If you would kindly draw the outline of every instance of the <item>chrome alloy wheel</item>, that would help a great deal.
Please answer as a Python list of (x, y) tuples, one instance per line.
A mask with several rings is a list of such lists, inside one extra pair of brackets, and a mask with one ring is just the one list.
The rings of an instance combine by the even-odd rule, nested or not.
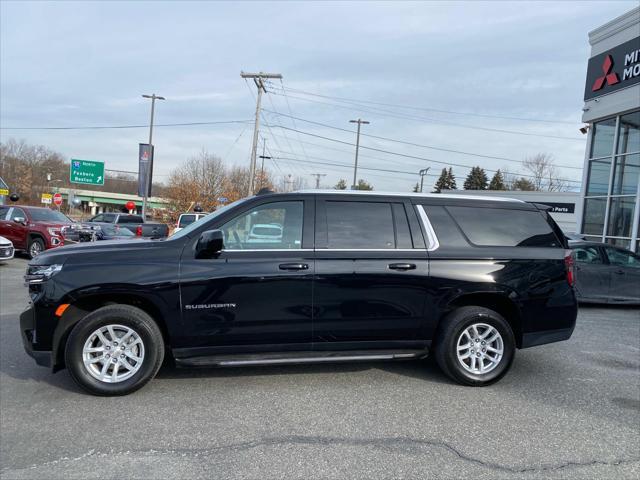
[(34, 258), (39, 255), (43, 251), (42, 247), (40, 243), (36, 241), (33, 241), (29, 247), (29, 252), (31, 257)]
[(497, 329), (490, 325), (482, 323), (476, 323), (465, 329), (459, 337), (457, 343), (457, 356), (458, 360), (465, 370), (474, 374), (485, 374), (495, 369), (503, 358), (504, 348), (504, 343), (500, 334)]
[(114, 324), (101, 327), (93, 332), (88, 338), (83, 347), (83, 363), (89, 374), (98, 380), (107, 383), (116, 383), (121, 382), (131, 377), (141, 368), (145, 354), (144, 345), (139, 335), (131, 328), (121, 325)]

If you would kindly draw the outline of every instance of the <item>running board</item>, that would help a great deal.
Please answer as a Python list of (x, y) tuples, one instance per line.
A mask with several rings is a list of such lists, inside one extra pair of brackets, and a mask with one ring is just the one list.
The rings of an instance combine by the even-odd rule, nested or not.
[(176, 358), (175, 362), (177, 367), (229, 367), (282, 365), (316, 363), (328, 363), (370, 361), (405, 360), (423, 358), (427, 356), (428, 352), (424, 350), (412, 351), (389, 351), (352, 353), (348, 352), (292, 352), (276, 354), (226, 355), (192, 357), (188, 358)]

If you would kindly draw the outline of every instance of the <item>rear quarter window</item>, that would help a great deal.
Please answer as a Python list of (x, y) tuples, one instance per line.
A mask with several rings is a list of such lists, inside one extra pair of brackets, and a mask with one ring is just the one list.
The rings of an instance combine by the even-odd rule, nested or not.
[(541, 213), (537, 211), (499, 208), (469, 207), (454, 207), (448, 206), (447, 210), (471, 243), (478, 246), (531, 247), (558, 247), (562, 245), (549, 224)]

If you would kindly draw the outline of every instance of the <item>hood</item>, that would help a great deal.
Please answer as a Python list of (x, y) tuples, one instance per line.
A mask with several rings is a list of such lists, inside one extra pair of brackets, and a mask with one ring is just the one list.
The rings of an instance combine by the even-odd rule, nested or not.
[(140, 255), (144, 255), (144, 251), (151, 248), (161, 247), (166, 241), (162, 240), (140, 239), (139, 237), (131, 240), (107, 240), (92, 242), (84, 242), (71, 244), (47, 250), (31, 260), (30, 265), (40, 265), (61, 264), (72, 258), (74, 262), (81, 262), (84, 255), (90, 256), (92, 258), (99, 257), (104, 258), (105, 263), (110, 260), (117, 261), (117, 256), (119, 252), (138, 250), (140, 251)]
[(47, 228), (60, 228), (74, 224), (74, 222), (52, 222), (42, 221), (39, 221), (35, 222), (30, 222), (31, 225), (39, 226)]

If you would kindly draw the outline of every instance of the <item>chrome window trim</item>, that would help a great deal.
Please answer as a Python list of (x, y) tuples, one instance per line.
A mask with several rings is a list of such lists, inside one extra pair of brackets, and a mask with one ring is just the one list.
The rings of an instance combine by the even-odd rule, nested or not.
[(236, 249), (223, 249), (220, 253), (228, 253), (247, 252), (251, 253), (258, 252), (313, 252), (315, 249)]
[(419, 214), (419, 216), (424, 227), (427, 235), (428, 245), (426, 249), (428, 251), (435, 251), (439, 246), (439, 242), (434, 230), (422, 205), (417, 205), (416, 208)]

